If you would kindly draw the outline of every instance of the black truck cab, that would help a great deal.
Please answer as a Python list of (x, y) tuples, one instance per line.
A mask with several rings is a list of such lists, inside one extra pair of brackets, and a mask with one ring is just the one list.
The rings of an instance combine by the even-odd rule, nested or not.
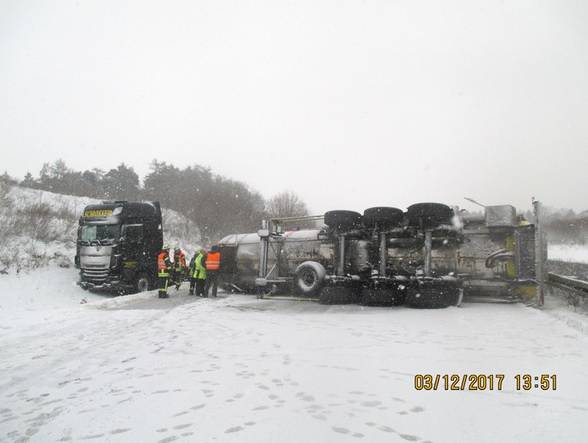
[(163, 241), (162, 216), (159, 202), (138, 202), (116, 201), (87, 206), (79, 220), (75, 262), (80, 271), (80, 286), (86, 289), (108, 289), (121, 293), (146, 291), (154, 287), (156, 278), (157, 254), (161, 250)]

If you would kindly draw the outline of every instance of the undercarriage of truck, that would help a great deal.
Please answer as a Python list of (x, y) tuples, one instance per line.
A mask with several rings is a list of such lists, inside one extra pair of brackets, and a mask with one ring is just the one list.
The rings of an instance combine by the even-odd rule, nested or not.
[[(438, 203), (418, 203), (408, 207), (406, 211), (391, 207), (377, 207), (366, 209), (363, 214), (352, 211), (330, 211), (321, 216), (281, 218), (264, 221), (258, 233), (227, 236), (220, 242), (224, 282), (235, 288), (255, 289), (260, 297), (292, 295), (318, 301), (324, 304), (405, 305), (415, 308), (441, 308), (460, 304), (465, 301), (508, 302), (538, 300), (541, 290), (541, 264), (544, 259), (544, 242), (536, 226), (517, 215), (514, 207), (507, 205), (485, 207), (483, 213), (472, 214)], [(317, 229), (290, 229), (293, 224), (317, 222)]]

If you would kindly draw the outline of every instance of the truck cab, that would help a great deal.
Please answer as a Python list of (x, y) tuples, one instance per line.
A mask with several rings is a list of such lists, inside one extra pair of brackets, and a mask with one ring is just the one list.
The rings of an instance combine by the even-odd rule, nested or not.
[(155, 283), (157, 254), (161, 249), (163, 240), (161, 208), (158, 202), (138, 202), (117, 201), (87, 206), (79, 220), (75, 262), (80, 271), (80, 286), (86, 289), (106, 289), (121, 293), (140, 292), (153, 288)]

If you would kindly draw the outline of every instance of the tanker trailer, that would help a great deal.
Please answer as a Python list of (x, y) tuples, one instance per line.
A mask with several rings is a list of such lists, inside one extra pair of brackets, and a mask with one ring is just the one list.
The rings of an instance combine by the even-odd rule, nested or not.
[[(514, 208), (506, 206), (488, 207), (484, 216), (469, 216), (440, 203), (420, 203), (410, 206), (404, 214), (400, 209), (386, 207), (368, 208), (363, 215), (352, 211), (329, 211), (322, 216), (273, 219), (264, 223), (258, 233), (231, 235), (221, 240), (221, 278), (225, 284), (244, 291), (256, 290), (260, 296), (280, 291), (291, 292), (325, 303), (406, 304), (413, 307), (437, 308), (459, 303), (464, 294), (470, 298), (474, 295), (498, 295), (513, 300), (535, 294), (535, 229), (532, 225), (516, 223)], [(281, 232), (286, 222), (325, 219), (323, 228)]]
[[(409, 218), (399, 209), (383, 207), (371, 208), (364, 212), (364, 216), (354, 211), (328, 211), (323, 217), (325, 226), (320, 229), (281, 232), (285, 222), (297, 222), (308, 219), (304, 217), (271, 220), (256, 234), (230, 235), (220, 241), (222, 280), (234, 288), (249, 291), (255, 286), (260, 296), (281, 291), (289, 292), (293, 291), (305, 297), (316, 298), (323, 304), (337, 304), (361, 302), (367, 304), (402, 304), (408, 294), (415, 293), (413, 305), (427, 307), (446, 306), (454, 302), (458, 281), (451, 275), (456, 265), (447, 270), (441, 265), (448, 260), (436, 260), (437, 267), (432, 268), (430, 255), (446, 258), (447, 252), (438, 253), (441, 246), (447, 249), (451, 239), (456, 237), (453, 227), (442, 226), (440, 222), (450, 223), (452, 212), (446, 205), (425, 204), (431, 213), (413, 214), (418, 205), (408, 211)], [(394, 260), (388, 260), (390, 246), (401, 250), (402, 267), (395, 266)], [(429, 244), (424, 240), (434, 227), (436, 235)], [(419, 251), (416, 257), (411, 257), (414, 247)], [(429, 273), (425, 272), (425, 262), (429, 264)], [(408, 248), (400, 246), (398, 242), (409, 244)], [(450, 230), (450, 235), (438, 236)], [(439, 217), (439, 210), (446, 211)], [(448, 222), (446, 213), (450, 214)]]

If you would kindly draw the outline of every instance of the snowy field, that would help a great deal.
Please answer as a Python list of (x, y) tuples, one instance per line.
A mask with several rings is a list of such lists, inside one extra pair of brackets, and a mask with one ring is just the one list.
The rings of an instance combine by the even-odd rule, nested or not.
[[(369, 308), (357, 306), (324, 306), (310, 302), (258, 300), (250, 296), (222, 294), (218, 299), (202, 299), (188, 296), (184, 287), (167, 300), (159, 300), (154, 293), (115, 298), (84, 292), (75, 286), (76, 272), (70, 269), (46, 268), (31, 276), (0, 276), (0, 441), (53, 442), (57, 441), (168, 442), (174, 441), (221, 442), (395, 442), (500, 442), (585, 441), (588, 424), (588, 333), (586, 317), (551, 300), (543, 311), (521, 305), (468, 304), (443, 310), (414, 310), (406, 308)], [(413, 381), (414, 374), (505, 373), (503, 391), (415, 391)], [(515, 391), (514, 374), (557, 374), (557, 391)]]
[(566, 262), (583, 263), (588, 263), (588, 245), (576, 245), (554, 244), (549, 244), (548, 249), (548, 258), (551, 260), (557, 260)]

